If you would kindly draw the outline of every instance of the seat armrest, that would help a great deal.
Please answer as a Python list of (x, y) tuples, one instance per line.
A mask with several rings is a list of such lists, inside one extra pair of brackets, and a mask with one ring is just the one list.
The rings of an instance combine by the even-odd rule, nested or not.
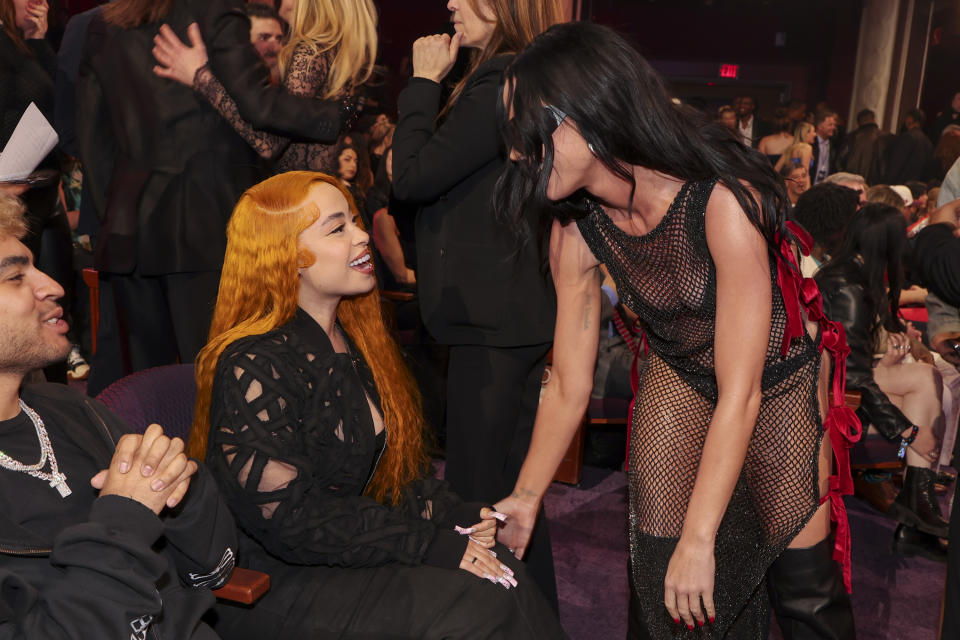
[(219, 589), (212, 591), (217, 598), (228, 601), (248, 605), (252, 605), (270, 589), (270, 576), (265, 573), (239, 567), (235, 567), (227, 583)]

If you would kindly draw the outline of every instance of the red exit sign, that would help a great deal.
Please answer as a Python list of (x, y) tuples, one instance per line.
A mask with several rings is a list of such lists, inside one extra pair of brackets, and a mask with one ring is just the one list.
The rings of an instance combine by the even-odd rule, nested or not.
[(739, 68), (738, 65), (730, 64), (724, 64), (720, 66), (719, 75), (722, 78), (727, 78), (736, 79), (738, 76), (738, 72)]

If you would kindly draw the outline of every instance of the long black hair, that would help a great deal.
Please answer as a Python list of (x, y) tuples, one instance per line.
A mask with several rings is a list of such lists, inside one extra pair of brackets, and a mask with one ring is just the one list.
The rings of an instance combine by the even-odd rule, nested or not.
[[(638, 165), (684, 180), (718, 179), (733, 193), (745, 213), (767, 241), (771, 254), (775, 252), (778, 234), (784, 234), (788, 198), (784, 186), (765, 157), (742, 144), (726, 127), (710, 122), (694, 109), (673, 102), (657, 73), (635, 49), (613, 30), (593, 23), (577, 22), (556, 25), (534, 39), (506, 68), (498, 106), (506, 147), (520, 152), (522, 159), (510, 163), (498, 182), (494, 198), (498, 212), (507, 218), (522, 243), (530, 242), (535, 228), (542, 248), (553, 218), (565, 223), (586, 215), (586, 192), (579, 192), (560, 202), (550, 202), (545, 193), (554, 162), (552, 135), (557, 122), (544, 105), (553, 105), (573, 120), (599, 160), (609, 169), (632, 185), (631, 201), (636, 185), (629, 165)], [(751, 194), (750, 187), (756, 192), (760, 205)]]
[(870, 328), (871, 336), (882, 326), (892, 332), (903, 332), (905, 328), (898, 317), (900, 296), (903, 280), (902, 262), (907, 245), (906, 221), (899, 208), (879, 203), (868, 203), (855, 214), (848, 225), (843, 241), (839, 248), (822, 270), (826, 274), (835, 269), (848, 269), (851, 263), (861, 264), (860, 270), (866, 280), (865, 299), (870, 317), (875, 319)]

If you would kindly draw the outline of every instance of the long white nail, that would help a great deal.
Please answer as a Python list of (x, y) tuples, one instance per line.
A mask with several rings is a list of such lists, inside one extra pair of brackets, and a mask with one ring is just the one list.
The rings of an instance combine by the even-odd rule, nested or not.
[(501, 522), (505, 522), (508, 518), (508, 515), (500, 512), (495, 511), (490, 515), (496, 519)]

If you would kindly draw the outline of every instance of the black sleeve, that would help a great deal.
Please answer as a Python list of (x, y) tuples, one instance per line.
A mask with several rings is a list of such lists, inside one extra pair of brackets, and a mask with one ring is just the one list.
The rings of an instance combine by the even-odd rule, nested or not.
[(924, 229), (917, 235), (914, 253), (916, 263), (923, 283), (943, 301), (953, 306), (960, 306), (960, 238), (953, 236), (953, 230), (948, 224), (933, 224)]
[(98, 13), (91, 21), (88, 27), (82, 55), (77, 83), (76, 133), (77, 152), (82, 163), (85, 192), (89, 197), (97, 217), (102, 221), (106, 212), (107, 191), (113, 171), (117, 144), (107, 110), (101, 85), (93, 64), (94, 58), (108, 38), (106, 25)]
[[(350, 416), (350, 393), (344, 391), (348, 375), (353, 375), (349, 358), (335, 355), (312, 362), (326, 375), (306, 394), (296, 388), (298, 373), (272, 350), (259, 344), (220, 357), (214, 388), (208, 462), (239, 525), (270, 553), (289, 563), (356, 567), (375, 566), (390, 562), (410, 564), (426, 563), (455, 568), (466, 549), (467, 539), (450, 529), (441, 530), (432, 522), (410, 512), (409, 507), (390, 508), (366, 496), (341, 491), (344, 449), (331, 440)], [(305, 395), (313, 398), (308, 409)]]
[[(163, 533), (161, 523), (152, 511), (135, 501), (119, 496), (102, 496), (94, 502), (88, 521), (65, 529), (57, 536), (49, 562), (62, 573), (60, 578), (38, 587), (20, 575), (7, 570), (0, 570), (0, 639), (81, 640), (91, 638), (130, 638), (135, 629), (146, 627), (153, 618), (161, 614), (162, 602), (156, 584), (167, 569), (167, 560), (151, 547)], [(47, 562), (47, 558), (37, 558), (36, 562)]]
[(228, 580), (234, 566), (237, 546), (236, 528), (232, 515), (222, 499), (206, 466), (201, 464), (198, 471), (191, 480), (188, 492), (176, 509), (164, 511), (162, 520), (164, 535), (180, 576), (183, 583), (198, 588), (217, 589)]
[(206, 45), (211, 69), (236, 103), (240, 116), (255, 129), (267, 131), (298, 139), (327, 143), (334, 142), (345, 124), (353, 115), (341, 100), (322, 100), (291, 95), (282, 88), (270, 85), (270, 72), (250, 43), (250, 21), (241, 11), (242, 3), (238, 0), (212, 0), (206, 4), (204, 17), (200, 22), (201, 31)]
[(490, 162), (500, 160), (500, 137), (496, 120), (498, 89), (502, 74), (498, 65), (486, 69), (481, 66), (468, 81), (459, 99), (439, 128), (434, 125), (440, 108), (441, 86), (426, 78), (412, 78), (398, 98), (399, 116), (393, 139), (393, 192), (400, 200), (417, 203), (429, 203)]
[(843, 325), (850, 352), (846, 364), (846, 382), (849, 389), (861, 391), (861, 403), (858, 412), (864, 424), (873, 424), (882, 435), (890, 440), (896, 440), (912, 423), (889, 399), (876, 383), (873, 376), (873, 348), (869, 328), (872, 323), (863, 299), (863, 290), (859, 285), (845, 284), (835, 288), (825, 287), (823, 291), (824, 311), (827, 317)]

